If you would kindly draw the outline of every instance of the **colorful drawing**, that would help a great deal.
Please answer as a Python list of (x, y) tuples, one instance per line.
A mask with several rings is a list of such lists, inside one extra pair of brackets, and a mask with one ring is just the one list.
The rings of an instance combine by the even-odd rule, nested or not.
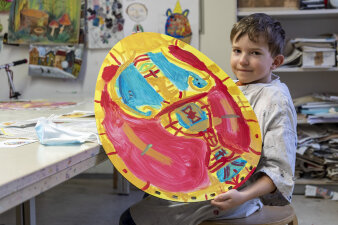
[(60, 0), (56, 1), (52, 0), (17, 0), (12, 3), (9, 22), (9, 33), (8, 42), (11, 44), (26, 44), (30, 43), (51, 44), (59, 44), (61, 43), (74, 44), (78, 43), (79, 35), (80, 22), (81, 0)]
[(69, 46), (42, 46), (30, 45), (29, 56), (29, 75), (34, 76), (54, 77), (59, 78), (70, 78), (74, 79), (78, 77), (81, 67), (84, 47), (82, 43), (81, 45)]
[(124, 19), (122, 15), (122, 4), (120, 0), (89, 0), (87, 6), (87, 14), (88, 36), (87, 41), (88, 48), (109, 48), (109, 49), (124, 37), (123, 31), (124, 25)]
[(190, 44), (191, 40), (192, 33), (190, 25), (188, 18), (189, 10), (187, 9), (182, 12), (181, 6), (179, 0), (177, 0), (177, 2), (175, 8), (173, 12), (169, 8), (166, 13), (168, 17), (165, 27), (165, 34), (174, 37), (187, 43)]
[(0, 0), (0, 12), (7, 12), (9, 11), (13, 0)]
[(3, 109), (12, 110), (18, 110), (31, 109), (50, 108), (58, 108), (66, 106), (74, 105), (77, 103), (73, 102), (57, 102), (45, 101), (41, 100), (43, 101), (16, 101), (0, 102), (0, 109), (5, 110)]
[(127, 0), (123, 2), (125, 10), (122, 11), (125, 15), (124, 32), (125, 36), (138, 32), (155, 32), (169, 35), (186, 42), (196, 48), (199, 48), (199, 31), (200, 27), (199, 22), (200, 11), (199, 9), (200, 5), (198, 0), (158, 0), (154, 1), (144, 0)]
[(259, 125), (250, 104), (232, 80), (213, 62), (193, 47), (179, 40), (163, 34), (144, 32), (133, 34), (123, 39), (110, 50), (103, 63), (97, 81), (95, 96), (95, 114), (98, 130), (102, 144), (110, 160), (123, 176), (140, 189), (155, 196), (173, 201), (194, 202), (212, 199), (219, 194), (242, 185), (254, 171), (260, 158), (261, 146), (261, 137)]
[(126, 12), (130, 19), (136, 23), (133, 28), (132, 33), (144, 32), (143, 26), (140, 23), (146, 19), (148, 14), (148, 10), (147, 8), (144, 4), (140, 3), (132, 3), (127, 7)]

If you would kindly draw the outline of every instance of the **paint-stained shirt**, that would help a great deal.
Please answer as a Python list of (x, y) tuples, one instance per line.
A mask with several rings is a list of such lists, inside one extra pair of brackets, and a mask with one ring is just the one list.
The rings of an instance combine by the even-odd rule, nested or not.
[(130, 212), (133, 219), (137, 225), (198, 225), (204, 220), (223, 219), (230, 219), (246, 217), (263, 207), (261, 203), (272, 205), (287, 205), (291, 200), (294, 184), (294, 176), (295, 158), (297, 138), (296, 131), (296, 114), (289, 91), (286, 85), (280, 82), (279, 77), (273, 75), (271, 83), (261, 83), (238, 86), (247, 98), (256, 114), (261, 129), (263, 145), (261, 159), (254, 174), (249, 179), (240, 189), (249, 184), (256, 181), (263, 173), (269, 176), (277, 187), (275, 192), (250, 200), (239, 206), (225, 211), (221, 211), (216, 207), (211, 205), (209, 201), (190, 203), (173, 202), (149, 196), (131, 207)]
[(276, 192), (260, 197), (264, 204), (271, 205), (283, 205), (287, 204), (291, 201), (294, 184), (294, 173), (296, 153), (297, 137), (296, 127), (297, 125), (297, 115), (287, 86), (281, 82), (278, 76), (273, 75), (271, 83), (261, 83), (245, 85), (239, 87), (250, 103), (257, 117), (261, 130), (263, 145), (261, 158), (254, 175), (249, 179), (252, 183), (263, 173), (269, 176), (272, 180), (277, 188)]

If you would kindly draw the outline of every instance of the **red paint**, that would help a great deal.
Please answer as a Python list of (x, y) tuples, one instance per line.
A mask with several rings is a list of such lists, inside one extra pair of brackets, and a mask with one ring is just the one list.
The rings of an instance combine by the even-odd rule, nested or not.
[(247, 120), (245, 121), (250, 122), (259, 123), (257, 122), (259, 121), (255, 120), (249, 119), (251, 120)]
[(142, 61), (146, 61), (150, 59), (148, 58), (144, 58), (142, 59), (134, 60), (134, 64), (136, 67), (138, 63)]
[(121, 64), (114, 55), (110, 52), (109, 53), (110, 55), (118, 65), (122, 65)]
[[(235, 186), (231, 188), (236, 189), (246, 182), (251, 176), (254, 172), (256, 168), (255, 166), (243, 180), (239, 182), (239, 175), (235, 176), (232, 180), (233, 181), (226, 181), (225, 183), (230, 185), (234, 185)], [(246, 166), (245, 168), (247, 169)]]
[(179, 93), (179, 98), (181, 99), (183, 96), (183, 94), (181, 90)]
[(229, 77), (228, 77), (223, 80), (222, 81), (223, 83), (227, 80), (231, 78)]
[(110, 155), (114, 155), (118, 153), (116, 152), (111, 152), (106, 154), (109, 156)]
[(143, 188), (140, 189), (144, 191), (147, 190), (150, 186), (150, 182), (148, 180), (147, 183)]
[(119, 68), (120, 67), (116, 65), (113, 65), (105, 67), (102, 73), (102, 78), (105, 82), (109, 82), (116, 74), (116, 73)]
[(145, 75), (144, 78), (148, 78), (148, 77), (152, 76), (156, 78), (158, 78), (158, 76), (156, 74), (160, 72), (160, 70), (153, 71), (151, 70), (150, 69), (149, 74)]
[[(159, 119), (145, 119), (135, 118), (123, 112), (116, 103), (111, 100), (106, 85), (104, 91), (102, 92), (101, 105), (105, 112), (105, 117), (103, 123), (108, 137), (121, 158), (129, 170), (137, 177), (142, 180), (147, 180), (153, 185), (167, 191), (176, 192), (186, 192), (207, 187), (210, 184), (207, 167), (205, 164), (205, 159), (208, 152), (206, 144), (201, 139), (182, 137), (178, 137), (171, 134), (162, 127)], [(166, 165), (158, 161), (146, 154), (141, 157), (141, 152), (143, 151), (129, 141), (123, 130), (123, 123), (126, 123), (141, 140), (145, 143), (152, 143), (152, 148), (167, 157), (171, 159), (171, 165)]]
[(258, 152), (253, 149), (251, 147), (249, 148), (251, 152), (257, 155), (261, 155), (261, 152)]
[(126, 169), (121, 170), (125, 173), (129, 172), (126, 170), (128, 169)]

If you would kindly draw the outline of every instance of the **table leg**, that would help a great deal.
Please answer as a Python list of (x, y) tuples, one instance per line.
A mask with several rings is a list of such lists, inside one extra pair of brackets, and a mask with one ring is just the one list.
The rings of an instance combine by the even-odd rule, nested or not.
[(128, 195), (130, 192), (130, 185), (127, 179), (124, 178), (123, 175), (122, 176), (114, 166), (113, 179), (113, 188), (117, 190), (117, 194)]
[(16, 207), (16, 225), (36, 225), (36, 213), (35, 202), (35, 198), (33, 198), (21, 204)]

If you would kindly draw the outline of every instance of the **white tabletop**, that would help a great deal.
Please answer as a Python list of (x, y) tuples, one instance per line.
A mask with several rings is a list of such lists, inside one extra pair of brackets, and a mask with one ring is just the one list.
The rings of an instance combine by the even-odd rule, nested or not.
[[(0, 213), (1, 213), (21, 203), (80, 173), (104, 161), (108, 158), (98, 143), (85, 143), (80, 145), (52, 146), (45, 146), (36, 142), (30, 144), (14, 148), (0, 148)], [(93, 110), (94, 105), (93, 101), (86, 100), (81, 104), (56, 110), (23, 110), (19, 111), (5, 110), (0, 110), (0, 122), (11, 120), (36, 118), (42, 116), (48, 116), (51, 114), (60, 114), (70, 112), (74, 110)]]

